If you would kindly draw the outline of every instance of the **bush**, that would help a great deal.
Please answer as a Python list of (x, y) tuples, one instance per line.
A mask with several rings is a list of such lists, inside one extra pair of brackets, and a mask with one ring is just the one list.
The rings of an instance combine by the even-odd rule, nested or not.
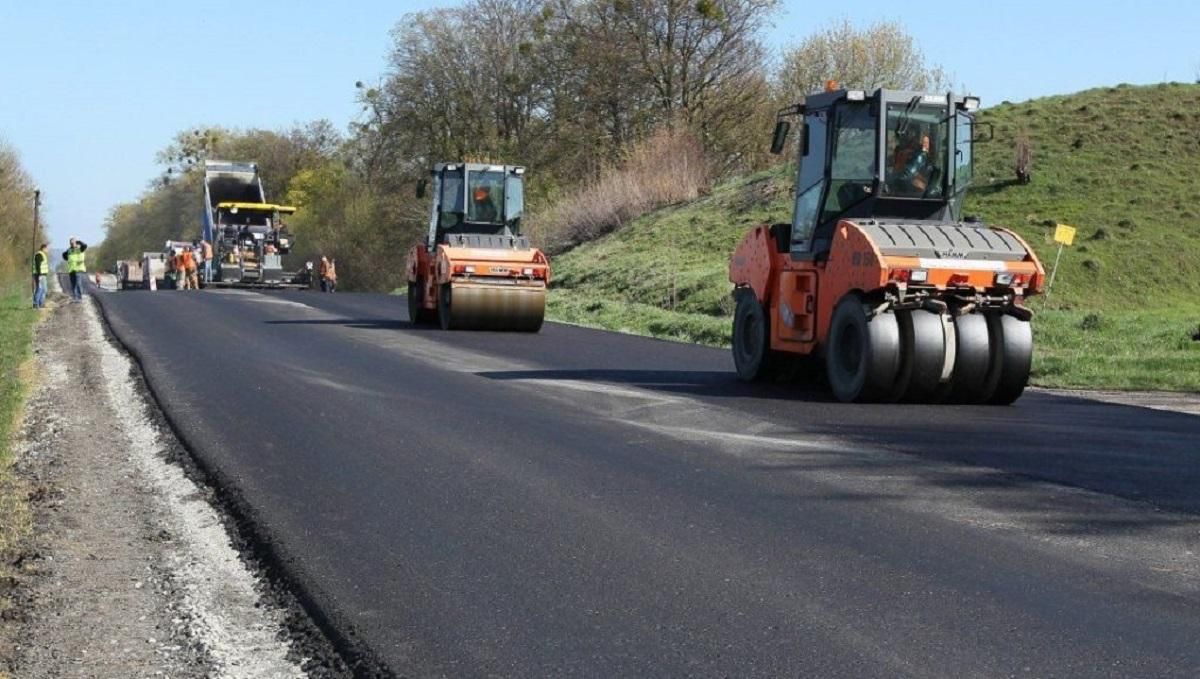
[(628, 222), (659, 207), (696, 199), (709, 189), (714, 178), (714, 170), (699, 141), (690, 133), (664, 128), (632, 148), (622, 161), (601, 171), (597, 180), (589, 184), (580, 182), (581, 188), (531, 217), (529, 231), (543, 248), (552, 253), (560, 252), (613, 231)]
[(1086, 331), (1094, 331), (1102, 329), (1105, 324), (1101, 315), (1097, 313), (1089, 313), (1081, 319), (1079, 325), (1080, 329)]

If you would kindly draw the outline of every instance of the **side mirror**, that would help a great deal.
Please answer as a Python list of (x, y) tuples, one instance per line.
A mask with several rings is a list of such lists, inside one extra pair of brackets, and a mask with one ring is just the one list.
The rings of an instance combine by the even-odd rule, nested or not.
[(417, 199), (423, 199), (425, 196), (428, 181), (426, 179), (422, 179), (417, 182), (415, 193)]
[(778, 120), (773, 133), (772, 143), (770, 150), (772, 154), (777, 155), (781, 154), (785, 146), (790, 129), (790, 122), (783, 120)]

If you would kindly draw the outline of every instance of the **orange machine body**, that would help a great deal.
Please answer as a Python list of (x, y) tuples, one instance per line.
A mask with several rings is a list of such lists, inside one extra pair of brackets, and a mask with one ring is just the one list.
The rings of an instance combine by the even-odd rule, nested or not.
[[(771, 350), (810, 355), (826, 341), (834, 308), (847, 294), (858, 293), (865, 299), (883, 299), (886, 294), (899, 301), (919, 291), (934, 300), (956, 295), (964, 298), (989, 294), (1010, 294), (1016, 304), (1041, 291), (1045, 274), (1042, 265), (1025, 242), (1009, 230), (991, 228), (1018, 241), (1027, 253), (1020, 261), (954, 259), (885, 255), (864, 230), (852, 220), (842, 220), (836, 227), (827, 259), (794, 259), (786, 249), (782, 251), (770, 225), (761, 225), (750, 231), (736, 249), (730, 261), (729, 277), (736, 287), (750, 289), (769, 314)], [(999, 273), (1011, 274), (1011, 284), (996, 286)], [(923, 281), (912, 281), (913, 272), (924, 272)]]

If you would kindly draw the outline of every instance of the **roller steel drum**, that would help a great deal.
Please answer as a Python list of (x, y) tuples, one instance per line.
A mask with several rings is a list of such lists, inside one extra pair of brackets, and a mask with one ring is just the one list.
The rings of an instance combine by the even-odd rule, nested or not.
[(442, 288), (439, 303), (439, 313), (444, 329), (508, 330), (536, 332), (542, 327), (545, 310), (546, 287), (542, 286), (501, 285), (470, 282), (456, 282)]

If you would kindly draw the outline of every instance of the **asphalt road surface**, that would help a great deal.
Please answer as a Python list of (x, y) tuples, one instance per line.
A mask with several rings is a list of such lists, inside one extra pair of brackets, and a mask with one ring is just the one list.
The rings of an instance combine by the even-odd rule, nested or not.
[(844, 406), (801, 386), (746, 386), (735, 381), (727, 351), (551, 324), (537, 335), (442, 331), (408, 324), (403, 298), (378, 295), (210, 291), (99, 293), (114, 333), (140, 358), (151, 387), (187, 446), (238, 500), (281, 566), (345, 642), (376, 655), (393, 672), (410, 676), (784, 677), (1200, 676), (1200, 417), (1030, 393), (1013, 406)]

